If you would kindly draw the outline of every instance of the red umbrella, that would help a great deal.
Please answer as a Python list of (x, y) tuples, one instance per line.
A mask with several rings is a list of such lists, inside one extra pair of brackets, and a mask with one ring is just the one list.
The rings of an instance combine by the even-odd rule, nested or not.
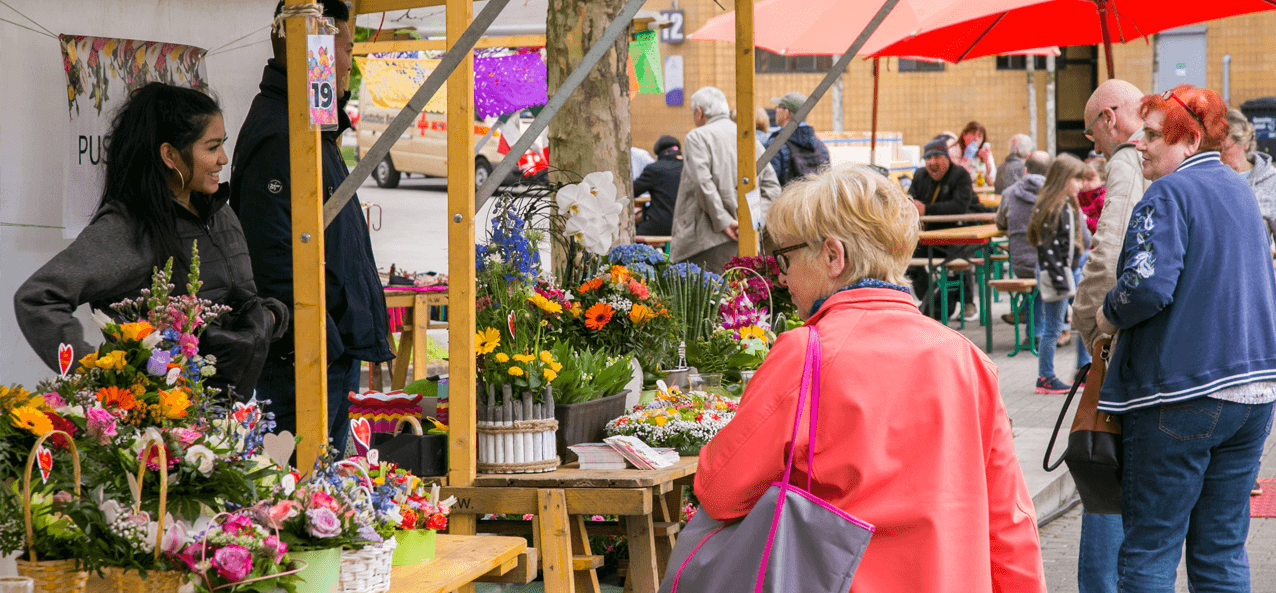
[(1104, 44), (1109, 78), (1115, 77), (1110, 49), (1113, 41), (1122, 43), (1168, 29), (1215, 19), (1267, 10), (1276, 9), (1276, 0), (1235, 0), (1185, 3), (1156, 0), (1005, 0), (1000, 12), (978, 16), (949, 7), (934, 13), (920, 27), (920, 32), (893, 43), (876, 37), (865, 44), (860, 54), (880, 56), (926, 55), (954, 62), (984, 56), (1008, 53), (1028, 47)]

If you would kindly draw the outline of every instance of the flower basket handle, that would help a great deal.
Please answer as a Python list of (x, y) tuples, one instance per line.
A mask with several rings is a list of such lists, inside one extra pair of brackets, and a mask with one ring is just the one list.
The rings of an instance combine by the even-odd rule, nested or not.
[(419, 420), (412, 416), (405, 416), (398, 421), (393, 432), (397, 436), (405, 423), (409, 424), (414, 428), (415, 432), (414, 434), (419, 436), (424, 434), (424, 430)]
[[(309, 565), (301, 560), (292, 559), (293, 568), (273, 574), (222, 585), (218, 587), (212, 587), (206, 573), (200, 574), (208, 588), (213, 591), (231, 588), (258, 581), (277, 578), (297, 573), (305, 569)], [(220, 512), (210, 520), (210, 528), (205, 530), (201, 538), (201, 564), (207, 561), (207, 538), (212, 530), (211, 525), (217, 524), (218, 520), (235, 514), (230, 512)], [(276, 538), (279, 534), (276, 527), (273, 531)]]
[(71, 435), (61, 430), (51, 430), (38, 438), (29, 454), (23, 477), (23, 514), (27, 544), (27, 552), (32, 563), (38, 562), (35, 546), (33, 520), (31, 502), (31, 479), (33, 466), (37, 459), (39, 449), (48, 438), (56, 434), (65, 436), (72, 454), (74, 483), (74, 491), (77, 496), (81, 495), (81, 466), (77, 448)]
[(360, 485), (360, 488), (368, 498), (368, 500), (372, 500), (372, 495), (371, 486), (373, 482), (368, 473), (359, 463), (348, 460), (337, 461), (335, 465), (339, 466), (352, 467), (362, 474), (369, 486), (364, 486)]
[(143, 446), (137, 479), (137, 496), (134, 506), (134, 514), (141, 512), (141, 502), (143, 482), (146, 471), (146, 461), (152, 448), (157, 449), (158, 462), (160, 477), (160, 495), (157, 516), (157, 529), (154, 556), (157, 561), (160, 557), (164, 532), (168, 490), (167, 483), (168, 477), (166, 448), (161, 440), (151, 440)]

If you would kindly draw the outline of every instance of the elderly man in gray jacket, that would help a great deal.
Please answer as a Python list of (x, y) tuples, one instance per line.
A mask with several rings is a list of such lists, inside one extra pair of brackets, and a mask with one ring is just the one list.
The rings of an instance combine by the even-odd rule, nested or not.
[[(737, 124), (730, 119), (730, 111), (724, 92), (714, 87), (703, 87), (691, 96), (692, 115), (696, 128), (688, 132), (683, 143), (684, 165), (674, 212), (670, 260), (674, 262), (690, 262), (719, 274), (729, 259), (738, 253), (737, 182)], [(761, 197), (761, 213), (763, 222), (770, 203), (781, 193), (775, 170), (768, 163), (757, 176)], [(757, 154), (761, 155), (764, 149), (755, 138)]]
[[(1107, 159), (1107, 186), (1104, 206), (1098, 221), (1091, 251), (1083, 269), (1073, 306), (1073, 324), (1096, 360), (1101, 355), (1093, 350), (1097, 340), (1107, 337), (1099, 330), (1096, 320), (1106, 295), (1116, 284), (1117, 264), (1134, 206), (1140, 201), (1150, 182), (1143, 177), (1141, 157), (1134, 144), (1144, 137), (1138, 105), (1143, 95), (1132, 83), (1111, 78), (1096, 89), (1085, 106), (1084, 117), (1088, 125), (1084, 133)], [(1078, 579), (1080, 593), (1117, 592), (1117, 552), (1124, 537), (1120, 515), (1100, 515), (1085, 513), (1083, 519), (1079, 550)]]

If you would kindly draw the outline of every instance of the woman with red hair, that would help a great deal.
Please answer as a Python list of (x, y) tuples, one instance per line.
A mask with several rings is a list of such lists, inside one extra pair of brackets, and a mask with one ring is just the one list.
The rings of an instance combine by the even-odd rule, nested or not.
[(1118, 570), (1122, 592), (1174, 591), (1177, 564), (1186, 541), (1188, 579), (1196, 591), (1250, 591), (1249, 570), (1245, 546), (1249, 523), (1249, 498), (1265, 440), (1272, 428), (1273, 403), (1276, 399), (1276, 288), (1266, 234), (1255, 198), (1247, 184), (1220, 160), (1219, 148), (1228, 133), (1227, 106), (1214, 91), (1181, 85), (1161, 95), (1149, 95), (1140, 102), (1145, 137), (1135, 145), (1143, 157), (1143, 176), (1153, 181), (1132, 213), (1117, 270), (1118, 283), (1106, 296), (1096, 321), (1103, 332), (1116, 335), (1098, 409), (1122, 417), (1122, 520), (1126, 537), (1119, 554)]

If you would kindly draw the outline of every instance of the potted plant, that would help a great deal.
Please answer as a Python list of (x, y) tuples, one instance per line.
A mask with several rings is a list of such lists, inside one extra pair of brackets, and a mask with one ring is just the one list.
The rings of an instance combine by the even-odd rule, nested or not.
[(579, 443), (600, 442), (605, 435), (605, 423), (625, 413), (626, 394), (623, 389), (633, 376), (628, 357), (609, 354), (606, 350), (577, 349), (566, 342), (559, 342), (550, 349), (551, 355), (563, 365), (553, 382), (555, 397), (554, 416), (559, 423), (556, 439), (557, 453), (568, 463), (576, 456), (566, 448)]
[(698, 456), (700, 448), (709, 442), (734, 416), (739, 404), (734, 399), (717, 394), (701, 392), (680, 392), (676, 387), (659, 393), (653, 401), (637, 407), (631, 412), (607, 424), (608, 435), (628, 435), (637, 437), (652, 447), (666, 447), (675, 449), (683, 456)]

